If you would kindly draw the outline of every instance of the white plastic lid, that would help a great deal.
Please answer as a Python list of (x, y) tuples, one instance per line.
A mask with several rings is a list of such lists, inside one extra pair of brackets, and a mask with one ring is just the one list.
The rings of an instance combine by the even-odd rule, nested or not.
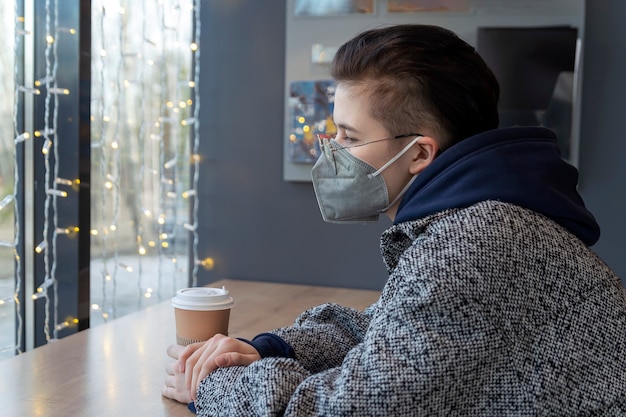
[(178, 290), (175, 297), (172, 298), (172, 305), (177, 309), (203, 311), (228, 309), (234, 306), (234, 301), (225, 288), (193, 287)]

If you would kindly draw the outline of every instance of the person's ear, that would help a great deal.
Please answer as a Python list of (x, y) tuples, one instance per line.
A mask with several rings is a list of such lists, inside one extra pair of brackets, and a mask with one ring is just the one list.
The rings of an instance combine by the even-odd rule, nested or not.
[(422, 136), (414, 146), (413, 158), (409, 168), (410, 174), (415, 175), (421, 173), (435, 158), (439, 151), (439, 146), (436, 140), (428, 136)]

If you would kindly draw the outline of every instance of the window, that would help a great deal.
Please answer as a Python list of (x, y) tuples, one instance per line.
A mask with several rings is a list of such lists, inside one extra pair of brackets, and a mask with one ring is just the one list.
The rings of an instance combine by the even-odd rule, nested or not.
[(0, 108), (1, 126), (0, 152), (4, 162), (0, 168), (0, 267), (0, 338), (1, 359), (170, 298), (178, 288), (192, 284), (194, 264), (188, 255), (194, 246), (194, 170), (198, 128), (195, 118), (198, 66), (195, 58), (198, 8), (192, 0), (94, 0), (77, 4), (60, 0), (16, 0), (14, 13), (2, 13), (4, 27), (16, 26), (16, 32), (5, 30), (2, 35), (2, 68), (14, 68), (15, 78), (3, 77), (2, 91), (5, 97), (15, 96), (15, 101), (6, 100)]

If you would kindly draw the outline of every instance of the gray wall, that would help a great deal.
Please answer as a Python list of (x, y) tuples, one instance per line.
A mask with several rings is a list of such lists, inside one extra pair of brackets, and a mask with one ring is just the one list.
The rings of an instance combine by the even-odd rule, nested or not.
[[(201, 284), (224, 278), (285, 282), (378, 289), (385, 283), (386, 274), (378, 249), (379, 234), (389, 225), (388, 219), (372, 226), (327, 224), (322, 221), (310, 183), (290, 183), (283, 180), (285, 5), (284, 0), (207, 0), (202, 3), (200, 114), (202, 130), (201, 153), (205, 161), (201, 167), (199, 237), (198, 253), (201, 258), (212, 256), (216, 266), (210, 271), (200, 270), (198, 277)], [(621, 184), (625, 177), (626, 142), (620, 138), (626, 132), (623, 101), (625, 96), (626, 53), (621, 40), (626, 39), (626, 30), (620, 22), (620, 16), (626, 16), (626, 3), (619, 0), (587, 0), (587, 9), (580, 166), (581, 170), (580, 190), (602, 227), (603, 235), (595, 249), (622, 277), (626, 277), (626, 260), (623, 237), (625, 233), (624, 208), (626, 203)]]
[(201, 168), (199, 232), (200, 240), (198, 251), (201, 258), (212, 256), (215, 261), (215, 269), (208, 271), (200, 270), (198, 277), (201, 284), (223, 278), (286, 282), (380, 289), (387, 278), (378, 247), (380, 234), (389, 221), (372, 226), (327, 224), (322, 221), (311, 183), (291, 183), (283, 180), (285, 20), (285, 2), (281, 0), (208, 0), (202, 2), (200, 117), (202, 129), (201, 153), (206, 162)]
[(589, 209), (594, 213), (602, 231), (601, 239), (593, 248), (618, 274), (626, 284), (626, 100), (626, 28), (623, 19), (626, 14), (626, 2), (619, 0), (587, 0), (585, 51), (580, 156), (580, 166), (581, 174), (579, 187)]

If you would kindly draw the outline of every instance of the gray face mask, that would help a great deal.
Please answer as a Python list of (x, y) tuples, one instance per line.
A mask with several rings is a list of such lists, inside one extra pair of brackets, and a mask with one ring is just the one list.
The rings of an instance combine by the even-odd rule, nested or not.
[(312, 180), (316, 196), (321, 212), (324, 221), (335, 223), (366, 223), (377, 222), (380, 214), (385, 212), (401, 198), (417, 176), (415, 175), (393, 201), (390, 203), (387, 188), (381, 173), (404, 154), (418, 141), (421, 136), (417, 136), (411, 142), (389, 161), (377, 170), (370, 165), (352, 155), (347, 149), (340, 146), (333, 140), (324, 139), (319, 142), (323, 153), (312, 168)]

